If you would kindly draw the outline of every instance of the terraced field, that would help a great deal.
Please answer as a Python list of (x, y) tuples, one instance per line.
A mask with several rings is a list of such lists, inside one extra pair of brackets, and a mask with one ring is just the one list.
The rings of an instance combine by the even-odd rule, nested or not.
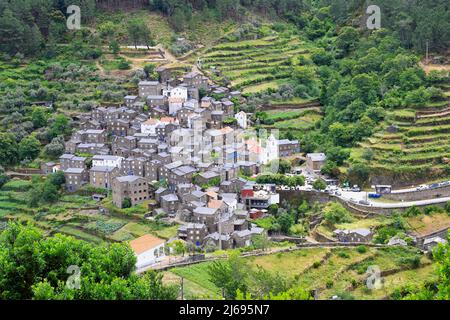
[[(229, 81), (234, 89), (241, 90), (245, 93), (251, 93), (264, 91), (270, 88), (276, 89), (283, 83), (289, 80), (291, 74), (290, 70), (293, 65), (297, 65), (299, 57), (308, 55), (312, 46), (301, 40), (298, 36), (281, 36), (274, 32), (274, 35), (268, 36), (260, 39), (221, 43), (204, 51), (200, 59), (202, 69), (206, 72), (215, 80), (220, 82), (226, 79)], [(216, 75), (212, 69), (219, 71), (221, 75)]]
[[(425, 106), (393, 111), (389, 112), (387, 124), (394, 130), (387, 130), (376, 134), (371, 138), (360, 144), (361, 149), (373, 149), (374, 157), (370, 164), (376, 174), (393, 172), (393, 180), (400, 175), (410, 179), (410, 183), (416, 183), (445, 177), (449, 175), (448, 168), (450, 161), (450, 103), (447, 99)], [(450, 94), (450, 86), (443, 86), (446, 94)], [(360, 150), (356, 149), (353, 154), (356, 159)]]
[(178, 225), (172, 226), (142, 219), (148, 208), (145, 204), (127, 209), (120, 209), (112, 207), (110, 198), (105, 199), (101, 205), (110, 211), (110, 215), (101, 214), (98, 209), (99, 205), (88, 196), (74, 194), (64, 195), (55, 203), (31, 208), (28, 203), (28, 191), (31, 187), (31, 181), (13, 179), (0, 188), (0, 223), (8, 221), (29, 221), (48, 235), (59, 233), (67, 234), (86, 241), (95, 243), (110, 242), (121, 242), (133, 239), (149, 233), (162, 238), (169, 239), (176, 235)]
[[(287, 278), (294, 280), (301, 286), (310, 290), (317, 288), (319, 299), (328, 299), (334, 295), (343, 295), (347, 298), (351, 296), (357, 299), (379, 299), (388, 298), (398, 288), (408, 284), (418, 285), (435, 278), (434, 267), (428, 258), (420, 254), (413, 248), (392, 247), (388, 248), (369, 248), (365, 247), (363, 251), (353, 248), (310, 248), (287, 253), (277, 253), (265, 256), (244, 258), (252, 270), (258, 266), (270, 271), (279, 273)], [(208, 273), (210, 262), (206, 262), (186, 267), (176, 268), (165, 272), (165, 281), (169, 283), (179, 283), (181, 277), (185, 278), (185, 296), (203, 299), (215, 299), (220, 298), (220, 291), (210, 280)], [(366, 285), (368, 266), (377, 266), (382, 273), (383, 288), (369, 290)]]

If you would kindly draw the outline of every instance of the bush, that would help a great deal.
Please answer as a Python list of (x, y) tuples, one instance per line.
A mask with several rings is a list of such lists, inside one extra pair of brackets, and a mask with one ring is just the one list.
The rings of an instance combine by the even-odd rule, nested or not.
[(317, 269), (318, 268), (321, 266), (321, 262), (319, 261), (315, 261), (313, 264), (313, 268)]
[(313, 185), (312, 185), (315, 190), (324, 190), (327, 186), (325, 182), (321, 179), (316, 179), (318, 180), (314, 181)]
[(424, 214), (428, 215), (436, 213), (443, 213), (444, 211), (444, 209), (440, 207), (435, 205), (431, 205), (424, 208)]
[(350, 257), (350, 256), (347, 252), (343, 251), (340, 251), (336, 254), (341, 258), (349, 259)]
[(363, 254), (367, 252), (367, 247), (363, 245), (361, 245), (356, 248), (356, 249), (358, 253)]
[(413, 207), (408, 208), (404, 214), (404, 215), (408, 217), (412, 217), (420, 215), (422, 213), (419, 208), (415, 207), (417, 206), (411, 206)]
[(327, 280), (326, 283), (326, 288), (328, 289), (332, 288), (334, 284), (332, 280)]
[(339, 203), (333, 203), (335, 202), (331, 203), (328, 203), (324, 209), (324, 219), (329, 223), (333, 224), (343, 223), (347, 223), (352, 222), (352, 218), (349, 212)]

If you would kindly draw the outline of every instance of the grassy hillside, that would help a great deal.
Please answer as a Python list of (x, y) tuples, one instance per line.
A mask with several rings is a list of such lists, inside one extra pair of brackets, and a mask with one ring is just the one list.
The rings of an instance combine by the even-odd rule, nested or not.
[[(318, 248), (304, 249), (288, 253), (280, 253), (259, 257), (244, 258), (250, 267), (250, 272), (254, 271), (259, 266), (271, 272), (278, 273), (284, 277), (295, 280), (300, 286), (309, 290), (318, 289), (320, 299), (328, 299), (334, 295), (339, 295), (349, 299), (379, 299), (388, 298), (397, 289), (408, 284), (417, 285), (435, 279), (434, 269), (429, 259), (417, 253), (414, 249), (402, 248), (393, 248), (377, 249), (364, 247), (364, 249), (340, 249)], [(220, 291), (210, 280), (208, 273), (209, 262), (186, 267), (173, 269), (166, 273), (165, 279), (170, 283), (178, 282), (181, 275), (186, 280), (185, 293), (186, 297), (206, 298), (217, 299), (220, 295)], [(368, 266), (377, 266), (385, 273), (383, 289), (371, 290), (366, 287), (367, 270)], [(409, 262), (415, 259), (419, 259), (419, 265), (414, 267)]]

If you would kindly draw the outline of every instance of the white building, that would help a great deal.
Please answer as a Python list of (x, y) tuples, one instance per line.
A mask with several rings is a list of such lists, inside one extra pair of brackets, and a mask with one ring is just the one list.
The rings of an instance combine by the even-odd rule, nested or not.
[(156, 134), (156, 128), (160, 123), (160, 121), (156, 119), (151, 118), (141, 124), (141, 133), (148, 135), (152, 135)]
[(278, 141), (275, 137), (274, 135), (270, 135), (265, 141), (265, 142), (262, 147), (259, 160), (261, 164), (267, 164), (275, 160), (279, 160), (279, 156), (278, 152), (279, 150), (278, 145)]
[(188, 88), (179, 86), (174, 88), (170, 90), (169, 95), (169, 114), (172, 115), (176, 115), (177, 112), (182, 108), (184, 103), (188, 100)]
[(132, 249), (137, 257), (136, 267), (140, 268), (152, 265), (161, 261), (165, 258), (165, 240), (147, 234), (129, 242)]
[(248, 126), (247, 114), (245, 112), (241, 111), (235, 115), (235, 117), (239, 126), (243, 129), (246, 129)]
[(115, 168), (113, 167), (121, 168), (121, 165), (124, 158), (119, 156), (105, 155), (95, 155), (92, 160), (92, 166), (95, 167), (102, 167)]

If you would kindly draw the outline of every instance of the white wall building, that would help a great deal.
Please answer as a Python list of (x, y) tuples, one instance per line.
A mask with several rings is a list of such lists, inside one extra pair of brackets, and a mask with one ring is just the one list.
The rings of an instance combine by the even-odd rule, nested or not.
[(133, 240), (129, 243), (137, 258), (136, 268), (141, 268), (152, 265), (161, 261), (165, 258), (165, 240), (147, 234), (143, 236)]
[(243, 129), (246, 129), (248, 126), (247, 114), (245, 112), (241, 111), (235, 115), (235, 117), (239, 126)]
[(169, 114), (172, 115), (176, 115), (177, 112), (182, 108), (184, 103), (188, 100), (188, 88), (179, 86), (174, 88), (170, 90), (169, 95)]
[(121, 168), (121, 165), (124, 158), (119, 156), (105, 155), (95, 155), (92, 160), (92, 166), (95, 167), (102, 167), (115, 168), (113, 167)]
[(148, 135), (152, 135), (156, 134), (156, 128), (160, 123), (160, 121), (156, 119), (151, 118), (141, 124), (141, 133)]

